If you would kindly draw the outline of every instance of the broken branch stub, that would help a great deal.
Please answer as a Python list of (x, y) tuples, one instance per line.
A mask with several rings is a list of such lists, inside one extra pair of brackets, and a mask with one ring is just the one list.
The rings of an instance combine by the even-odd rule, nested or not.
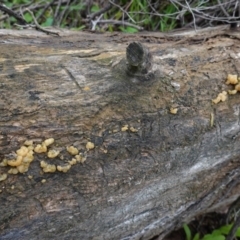
[(126, 50), (127, 66), (127, 72), (130, 76), (134, 76), (139, 77), (143, 80), (150, 80), (153, 76), (154, 75), (150, 72), (152, 64), (152, 56), (147, 47), (142, 45), (140, 42), (133, 42), (128, 45), (128, 46)]

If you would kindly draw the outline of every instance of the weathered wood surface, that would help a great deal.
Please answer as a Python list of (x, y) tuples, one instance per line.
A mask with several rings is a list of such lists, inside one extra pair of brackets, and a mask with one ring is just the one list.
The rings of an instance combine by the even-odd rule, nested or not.
[[(240, 70), (239, 58), (240, 54), (239, 39), (240, 33), (227, 31), (207, 31), (198, 35), (189, 32), (183, 37), (151, 33), (142, 33), (138, 35), (77, 33), (62, 32), (60, 37), (52, 37), (33, 31), (0, 31), (0, 160), (20, 147), (27, 138), (39, 141), (51, 137), (55, 137), (55, 145), (64, 152), (65, 146), (74, 145), (87, 155), (86, 163), (74, 165), (69, 172), (42, 174), (39, 165), (39, 161), (46, 158), (44, 154), (37, 154), (28, 172), (24, 174), (9, 175), (6, 181), (0, 182), (0, 239), (147, 239), (159, 235), (160, 240), (170, 231), (201, 213), (227, 206), (238, 196), (240, 170), (239, 165), (240, 145), (240, 98), (239, 94), (232, 96), (225, 102), (213, 105), (211, 101), (223, 90), (232, 88), (225, 85), (226, 74), (239, 74)], [(152, 55), (151, 77), (147, 79), (127, 74), (126, 59), (126, 47), (132, 41), (138, 41), (148, 47)], [(86, 152), (85, 144), (89, 141), (95, 143), (95, 148)], [(125, 124), (138, 131), (120, 131)], [(169, 112), (170, 107), (177, 107), (179, 112), (175, 115)], [(210, 124), (210, 114), (214, 115), (214, 126)], [(1, 172), (7, 172), (6, 168), (1, 167)], [(43, 178), (47, 179), (46, 183), (40, 183)], [(32, 175), (34, 179), (29, 179), (27, 175)]]

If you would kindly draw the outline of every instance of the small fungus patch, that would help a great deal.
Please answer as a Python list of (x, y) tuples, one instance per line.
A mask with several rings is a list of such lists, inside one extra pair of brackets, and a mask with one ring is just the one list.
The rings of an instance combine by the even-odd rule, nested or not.
[(217, 98), (213, 99), (212, 98), (212, 102), (216, 104), (220, 102), (221, 100), (222, 102), (226, 101), (227, 97), (227, 93), (228, 92), (224, 91), (223, 92), (218, 94)]
[(24, 143), (25, 146), (32, 146), (33, 145), (33, 141), (31, 140), (26, 140)]
[(57, 166), (57, 170), (61, 172), (64, 172), (65, 173), (70, 170), (71, 166), (71, 164), (67, 164), (63, 166)]
[(43, 161), (42, 162), (41, 160), (40, 165), (42, 168), (44, 173), (52, 173), (56, 171), (56, 166), (53, 164), (48, 164), (47, 162)]
[(223, 102), (227, 100), (227, 96), (228, 94), (230, 95), (234, 95), (238, 93), (236, 92), (240, 92), (240, 77), (239, 77), (236, 75), (228, 74), (227, 79), (227, 81), (225, 83), (228, 85), (233, 85), (234, 87), (234, 89), (226, 91), (224, 91), (218, 94), (218, 96), (214, 99), (212, 99), (212, 102), (216, 104), (222, 101)]
[(38, 153), (42, 153), (47, 152), (47, 147), (44, 143), (42, 144), (37, 144), (37, 145), (34, 149), (35, 152)]
[(4, 174), (0, 174), (0, 181), (3, 181), (7, 179), (7, 174), (5, 172)]
[(42, 179), (41, 182), (42, 183), (46, 183), (46, 179)]
[(67, 151), (72, 155), (77, 155), (79, 153), (78, 149), (73, 146), (69, 146), (71, 147), (67, 147)]
[(18, 169), (16, 168), (12, 168), (7, 172), (10, 174), (18, 174)]
[(76, 162), (83, 163), (86, 161), (86, 157), (81, 155), (77, 155), (76, 154), (75, 159), (78, 161)]
[(235, 84), (235, 90), (240, 91), (240, 84), (239, 82), (236, 86)]
[(236, 94), (238, 90), (234, 89), (235, 90), (228, 90), (228, 94), (231, 95), (235, 95)]
[[(25, 173), (27, 172), (31, 163), (34, 159), (34, 154), (45, 153), (49, 159), (59, 158), (58, 159), (64, 161), (63, 155), (59, 156), (60, 151), (55, 149), (48, 150), (48, 147), (54, 143), (54, 138), (49, 138), (40, 143), (34, 145), (34, 142), (31, 140), (26, 140), (20, 148), (13, 154), (11, 154), (12, 158), (8, 159), (4, 158), (0, 163), (0, 167), (8, 167), (7, 173), (0, 174), (0, 181), (3, 181), (7, 179), (8, 174), (12, 174)], [(66, 148), (68, 153), (74, 156), (71, 160), (65, 160), (65, 164), (59, 165), (53, 163), (49, 164), (48, 162), (43, 160), (39, 162), (42, 169), (43, 173), (54, 173), (58, 171), (65, 173), (70, 170), (72, 166), (78, 163), (84, 163), (86, 160), (86, 155), (85, 157), (86, 152), (90, 150), (94, 148), (94, 143), (89, 142), (85, 145), (87, 150), (83, 154), (79, 154), (79, 150), (73, 146), (69, 146)], [(34, 177), (32, 175), (28, 175), (29, 180)], [(43, 178), (42, 183), (47, 182)], [(55, 160), (50, 160), (53, 161)]]
[(4, 167), (8, 165), (7, 162), (9, 161), (6, 159), (2, 159), (4, 160), (0, 163), (0, 167)]
[(43, 143), (44, 145), (48, 147), (50, 145), (54, 143), (54, 138), (48, 138), (50, 139), (46, 139)]
[(74, 158), (71, 158), (73, 159), (67, 162), (71, 165), (75, 165), (77, 162), (78, 161)]
[(233, 84), (234, 85), (238, 83), (238, 79), (237, 75), (228, 74), (226, 84), (228, 85), (229, 84)]
[(170, 108), (170, 113), (173, 114), (177, 114), (178, 110), (178, 108)]
[(58, 156), (60, 152), (61, 151), (55, 150), (49, 150), (47, 154), (48, 158), (54, 158)]
[(129, 127), (128, 125), (124, 125), (121, 129), (122, 132), (127, 131)]
[(87, 142), (86, 147), (87, 150), (90, 150), (94, 148), (95, 147), (94, 143), (90, 142)]
[(132, 127), (130, 127), (129, 130), (134, 133), (138, 131), (136, 128)]
[(29, 145), (28, 147), (24, 146), (21, 146), (20, 149), (17, 150), (15, 156), (16, 156), (15, 159), (8, 160), (4, 159), (1, 164), (1, 166), (6, 166), (6, 162), (8, 166), (15, 167), (7, 172), (10, 174), (17, 174), (18, 172), (23, 173), (27, 172), (30, 164), (33, 160), (34, 159), (34, 155), (33, 148)]

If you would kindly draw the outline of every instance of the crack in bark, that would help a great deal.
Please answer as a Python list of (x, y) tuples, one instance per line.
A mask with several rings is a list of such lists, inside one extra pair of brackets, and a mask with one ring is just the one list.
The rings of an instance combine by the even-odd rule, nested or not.
[(81, 87), (74, 76), (73, 75), (66, 67), (62, 66), (65, 71), (71, 80), (75, 83), (78, 88), (82, 91), (82, 88)]

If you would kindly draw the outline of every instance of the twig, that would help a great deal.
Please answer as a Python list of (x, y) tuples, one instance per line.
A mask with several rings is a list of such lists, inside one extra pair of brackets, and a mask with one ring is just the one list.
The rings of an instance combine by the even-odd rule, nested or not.
[(96, 26), (100, 21), (101, 17), (102, 19), (103, 14), (102, 14), (96, 19), (98, 20), (93, 20), (91, 21), (92, 25), (92, 29), (90, 30), (95, 31)]
[(230, 17), (230, 16), (227, 12), (222, 5), (223, 4), (219, 1), (221, 0), (217, 0), (220, 7), (222, 11), (226, 17)]
[(39, 30), (48, 34), (51, 34), (59, 36), (59, 33), (54, 31), (48, 30), (40, 26), (37, 21), (33, 13), (32, 14), (32, 10), (31, 12), (27, 7), (26, 10), (28, 12), (29, 12), (32, 17), (34, 21), (35, 25), (34, 27), (38, 30)]
[(192, 15), (193, 19), (195, 32), (197, 32), (196, 27), (196, 22), (194, 14), (188, 2), (186, 1), (188, 0), (185, 0), (185, 2), (188, 8)]
[(124, 25), (126, 26), (133, 27), (140, 31), (143, 30), (144, 30), (144, 28), (128, 22), (123, 21), (111, 20), (98, 20), (100, 21), (96, 21), (96, 23), (107, 24), (121, 25), (125, 26)]
[(53, 25), (57, 24), (56, 23), (56, 20), (58, 16), (58, 14), (62, 1), (63, 0), (59, 0), (55, 11), (54, 16)]
[(25, 25), (28, 24), (23, 18), (13, 11), (5, 6), (6, 5), (0, 4), (0, 10), (1, 10), (6, 13), (10, 15), (11, 16), (12, 16), (17, 19), (20, 23)]
[(116, 3), (110, 0), (108, 1), (113, 5), (117, 7), (128, 16), (128, 17), (132, 22), (136, 23), (132, 17), (120, 6), (116, 4), (114, 4)]
[(65, 14), (69, 8), (69, 3), (70, 5), (71, 0), (68, 0), (66, 5), (64, 9), (59, 15), (58, 22), (58, 26), (60, 26), (62, 21)]
[(88, 18), (91, 20), (100, 15), (101, 15), (106, 12), (110, 10), (113, 6), (111, 3), (111, 2), (104, 8), (103, 8), (96, 12), (91, 14), (87, 15), (87, 19)]
[(53, 4), (55, 4), (53, 3), (57, 0), (53, 0), (47, 4), (44, 8), (41, 13), (37, 18), (36, 16), (36, 20), (41, 19), (41, 18), (49, 7)]

